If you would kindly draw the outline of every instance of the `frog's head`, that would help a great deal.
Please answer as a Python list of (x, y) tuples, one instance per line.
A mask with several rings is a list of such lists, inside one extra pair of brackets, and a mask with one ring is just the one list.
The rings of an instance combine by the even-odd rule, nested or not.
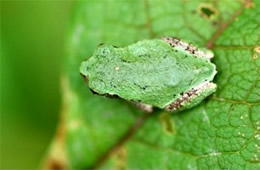
[(115, 49), (119, 47), (104, 44), (100, 44), (94, 52), (94, 54), (90, 57), (89, 57), (84, 61), (81, 63), (80, 68), (80, 73), (84, 78), (87, 82), (88, 78), (89, 72), (92, 66), (93, 67), (95, 62), (96, 64), (97, 62), (95, 61), (105, 62), (99, 60), (107, 60), (105, 59), (109, 57), (107, 56), (114, 55), (115, 53)]

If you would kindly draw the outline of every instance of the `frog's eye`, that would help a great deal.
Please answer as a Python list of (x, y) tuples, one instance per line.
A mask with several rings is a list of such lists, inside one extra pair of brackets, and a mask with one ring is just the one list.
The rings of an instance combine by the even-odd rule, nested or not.
[(96, 50), (96, 55), (101, 56), (106, 56), (111, 53), (111, 52), (113, 49), (113, 47), (111, 46), (105, 45), (105, 44), (101, 46)]

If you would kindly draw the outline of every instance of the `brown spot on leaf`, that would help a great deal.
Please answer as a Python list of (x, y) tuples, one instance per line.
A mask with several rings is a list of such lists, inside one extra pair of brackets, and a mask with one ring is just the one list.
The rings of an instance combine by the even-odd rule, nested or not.
[(254, 8), (254, 5), (253, 0), (244, 0), (245, 6), (245, 8)]
[(163, 132), (168, 135), (172, 135), (173, 134), (175, 129), (174, 128), (174, 123), (170, 115), (170, 113), (164, 112), (160, 114), (159, 117), (160, 122), (161, 120)]
[(192, 10), (191, 13), (192, 14), (196, 14), (196, 10)]
[(45, 168), (49, 170), (61, 170), (65, 169), (65, 166), (62, 164), (63, 163), (57, 160), (53, 159), (48, 162), (46, 167)]
[(218, 22), (216, 21), (212, 21), (212, 25), (214, 26), (218, 26)]
[(255, 52), (253, 55), (253, 60), (259, 59), (258, 58), (259, 53), (260, 55), (260, 46), (258, 46), (254, 48), (254, 52)]
[(254, 48), (254, 50), (256, 53), (260, 53), (260, 46), (258, 46)]
[(258, 55), (256, 54), (253, 55), (253, 60), (256, 60), (258, 57)]

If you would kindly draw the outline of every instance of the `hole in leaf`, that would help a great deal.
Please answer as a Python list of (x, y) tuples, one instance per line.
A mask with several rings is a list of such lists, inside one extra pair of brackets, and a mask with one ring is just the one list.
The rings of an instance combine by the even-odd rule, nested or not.
[(214, 15), (215, 12), (209, 8), (206, 8), (202, 7), (201, 9), (201, 13), (202, 11), (207, 17), (211, 17), (209, 16)]
[(215, 17), (215, 15), (216, 17), (218, 13), (216, 8), (212, 7), (211, 4), (201, 4), (199, 7), (199, 12), (201, 15), (203, 17), (207, 19), (211, 19)]

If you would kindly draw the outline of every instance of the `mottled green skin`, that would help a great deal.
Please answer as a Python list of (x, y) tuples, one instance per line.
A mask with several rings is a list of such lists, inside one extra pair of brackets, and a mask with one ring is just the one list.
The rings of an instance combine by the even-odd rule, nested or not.
[[(119, 48), (108, 45), (102, 45), (98, 47), (92, 57), (82, 63), (80, 70), (81, 74), (87, 78), (90, 89), (101, 95), (116, 95), (126, 100), (147, 104), (161, 108), (165, 108), (169, 104), (177, 100), (183, 92), (187, 92), (201, 83), (213, 80), (215, 73), (215, 65), (205, 58), (196, 57), (184, 50), (171, 46), (165, 41), (157, 39), (158, 40), (144, 40), (123, 48)], [(191, 101), (197, 104), (206, 97), (204, 94), (203, 98), (199, 97), (199, 101)], [(207, 95), (211, 94), (212, 92), (207, 91)]]

